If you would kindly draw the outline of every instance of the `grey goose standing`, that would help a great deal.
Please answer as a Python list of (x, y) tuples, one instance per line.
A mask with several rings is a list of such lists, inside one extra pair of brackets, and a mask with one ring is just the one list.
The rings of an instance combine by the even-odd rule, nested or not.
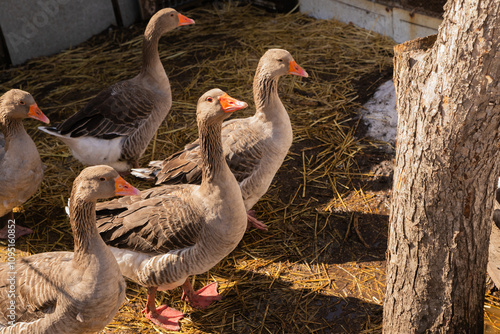
[(22, 120), (29, 117), (49, 124), (49, 120), (41, 111), (30, 93), (17, 89), (11, 89), (0, 97), (0, 130), (3, 138), (0, 142), (0, 216), (4, 225), (0, 230), (0, 239), (7, 239), (9, 230), (14, 230), (15, 238), (32, 232), (30, 229), (14, 224), (12, 209), (22, 204), (35, 194), (42, 182), (44, 172), (39, 153), (35, 144), (23, 127)]
[(151, 19), (146, 28), (143, 41), (143, 57), (142, 68), (139, 74), (131, 79), (119, 82), (103, 90), (82, 109), (62, 123), (54, 127), (39, 127), (44, 131), (59, 138), (71, 149), (73, 156), (85, 165), (107, 164), (113, 167), (120, 172), (128, 172), (132, 166), (138, 166), (138, 160), (143, 154), (152, 138), (171, 108), (172, 100), (170, 84), (160, 59), (158, 51), (158, 42), (162, 35), (178, 26), (193, 24), (194, 21), (178, 13), (173, 9), (167, 8), (157, 12)]
[[(253, 93), (256, 109), (254, 116), (242, 119), (234, 119), (224, 122), (222, 129), (222, 140), (225, 159), (240, 185), (248, 216), (248, 224), (263, 230), (267, 229), (266, 225), (256, 219), (252, 208), (267, 191), (275, 175), (282, 163), (292, 143), (293, 137), (292, 128), (289, 116), (278, 95), (278, 81), (281, 76), (288, 74), (308, 77), (308, 73), (298, 65), (288, 51), (281, 49), (270, 49), (260, 59), (253, 82)], [(132, 170), (133, 175), (145, 178), (156, 178), (156, 184), (199, 183), (201, 179), (201, 167), (200, 142), (197, 140), (180, 151), (162, 161), (153, 161), (150, 168)]]
[[(63, 334), (94, 333), (104, 328), (112, 319), (124, 300), (126, 286), (114, 256), (99, 235), (96, 226), (95, 206), (97, 199), (108, 198), (118, 195), (137, 195), (139, 191), (123, 180), (115, 170), (108, 166), (87, 167), (74, 181), (70, 201), (70, 219), (74, 240), (74, 252), (56, 252), (42, 253), (18, 259), (14, 264), (8, 262), (0, 264), (0, 333), (28, 333)], [(10, 312), (11, 305), (15, 305), (15, 312)]]
[(103, 239), (110, 246), (124, 276), (139, 284), (148, 288), (148, 297), (145, 314), (155, 324), (169, 330), (180, 330), (178, 320), (183, 317), (182, 313), (165, 305), (155, 308), (155, 296), (157, 290), (170, 290), (182, 285), (184, 294), (191, 305), (202, 308), (221, 298), (217, 292), (217, 285), (213, 283), (195, 292), (188, 277), (206, 272), (224, 258), (238, 245), (244, 234), (247, 224), (246, 212), (237, 181), (227, 165), (222, 153), (221, 130), (222, 123), (232, 112), (247, 107), (246, 103), (233, 99), (219, 89), (212, 89), (199, 98), (197, 108), (197, 119), (201, 150), (202, 178), (201, 185), (167, 185), (142, 191), (140, 196), (132, 196), (97, 204), (97, 225)]

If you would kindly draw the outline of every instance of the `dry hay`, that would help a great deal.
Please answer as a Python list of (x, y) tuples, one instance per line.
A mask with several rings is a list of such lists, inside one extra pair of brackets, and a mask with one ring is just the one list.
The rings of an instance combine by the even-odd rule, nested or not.
[[(269, 232), (249, 231), (237, 249), (208, 273), (195, 277), (195, 289), (211, 281), (219, 281), (219, 292), (226, 298), (205, 310), (195, 310), (180, 300), (180, 289), (158, 294), (157, 301), (181, 310), (188, 314), (181, 324), (183, 333), (295, 333), (380, 332), (381, 314), (385, 278), (384, 257), (387, 235), (387, 217), (378, 193), (369, 191), (369, 167), (380, 159), (366, 153), (373, 144), (356, 137), (357, 117), (356, 111), (360, 106), (359, 87), (366, 87), (365, 98), (391, 70), (393, 43), (382, 36), (334, 21), (316, 20), (301, 14), (270, 14), (252, 6), (236, 7), (229, 2), (218, 7), (207, 6), (183, 13), (197, 21), (195, 25), (175, 30), (160, 40), (160, 55), (172, 85), (173, 107), (140, 163), (145, 166), (150, 159), (162, 159), (196, 138), (195, 105), (199, 96), (210, 88), (218, 87), (251, 106), (233, 117), (245, 117), (253, 114), (252, 81), (258, 60), (268, 48), (286, 48), (310, 75), (309, 79), (287, 76), (280, 80), (279, 93), (290, 115), (294, 132), (294, 145), (268, 192), (255, 207), (258, 217), (268, 223)], [(114, 29), (95, 37), (81, 45), (53, 56), (32, 60), (25, 65), (0, 71), (0, 91), (21, 87), (31, 93), (54, 124), (73, 114), (102, 89), (113, 83), (136, 75), (140, 66), (143, 23), (130, 28)], [(72, 235), (64, 209), (72, 182), (83, 167), (60, 141), (37, 130), (34, 120), (24, 123), (34, 140), (47, 167), (41, 190), (16, 213), (16, 223), (31, 227), (35, 233), (18, 241), (17, 249), (31, 253), (73, 249)], [(104, 333), (154, 333), (161, 332), (141, 315), (145, 302), (145, 289), (129, 282), (127, 293), (128, 300)], [(147, 183), (128, 176), (127, 180), (142, 190), (151, 186)]]

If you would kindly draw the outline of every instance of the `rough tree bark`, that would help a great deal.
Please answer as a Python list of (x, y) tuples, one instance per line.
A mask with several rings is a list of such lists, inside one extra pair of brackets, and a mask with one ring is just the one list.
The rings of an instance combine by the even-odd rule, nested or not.
[(483, 331), (483, 305), (485, 289), (485, 279), (494, 192), (500, 172), (499, 146), (500, 106), (500, 56), (499, 52), (500, 26), (499, 0), (450, 0), (445, 7), (444, 19), (437, 36), (409, 42), (395, 47), (394, 76), (397, 96), (398, 124), (396, 162), (390, 220), (387, 260), (387, 280), (383, 328), (385, 333), (479, 333)]

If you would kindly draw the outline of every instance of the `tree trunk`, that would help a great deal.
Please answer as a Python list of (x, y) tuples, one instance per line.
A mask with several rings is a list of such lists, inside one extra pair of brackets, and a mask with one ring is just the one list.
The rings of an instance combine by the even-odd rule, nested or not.
[(500, 56), (499, 52), (500, 26), (499, 0), (450, 0), (445, 7), (444, 19), (437, 36), (411, 41), (395, 47), (394, 76), (397, 97), (398, 125), (395, 173), (391, 209), (387, 258), (387, 280), (383, 328), (385, 333), (481, 333), (483, 329), (483, 309), (486, 270), (494, 193), (499, 175), (500, 77)]

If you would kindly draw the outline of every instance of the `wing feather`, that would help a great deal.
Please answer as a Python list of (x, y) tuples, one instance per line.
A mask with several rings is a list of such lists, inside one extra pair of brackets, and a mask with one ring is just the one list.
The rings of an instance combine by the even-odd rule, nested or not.
[(63, 269), (73, 258), (73, 252), (53, 252), (37, 254), (17, 260), (15, 264), (15, 269), (9, 267), (9, 263), (0, 263), (0, 324), (7, 324), (9, 320), (8, 315), (12, 289), (9, 279), (14, 277), (16, 281), (14, 292), (16, 312), (16, 322), (29, 322), (40, 319), (54, 311), (57, 301), (57, 297), (63, 290), (58, 282), (61, 282), (65, 271)]
[[(224, 153), (229, 167), (235, 176), (238, 182), (241, 182), (250, 176), (258, 167), (262, 158), (263, 146), (260, 134), (249, 125), (252, 118), (236, 119), (224, 122), (222, 129), (222, 140)], [(163, 161), (161, 170), (157, 175), (157, 184), (163, 183), (168, 184), (186, 183), (199, 184), (201, 181), (201, 158), (200, 154), (199, 139), (188, 145), (183, 150), (174, 154)]]
[(190, 195), (196, 186), (188, 185), (181, 185), (177, 186), (163, 186), (144, 191), (138, 196), (125, 197), (115, 200), (97, 204), (97, 223), (98, 229), (105, 242), (109, 245), (120, 248), (125, 248), (151, 254), (165, 253), (171, 250), (185, 248), (195, 244), (204, 225), (203, 213), (197, 211), (190, 199)]
[(57, 126), (57, 130), (63, 135), (69, 134), (71, 137), (92, 136), (105, 139), (111, 139), (115, 137), (129, 135), (142, 125), (150, 117), (154, 104), (154, 93), (131, 80), (127, 80), (115, 84), (102, 91), (94, 98), (82, 109), (62, 123)]

